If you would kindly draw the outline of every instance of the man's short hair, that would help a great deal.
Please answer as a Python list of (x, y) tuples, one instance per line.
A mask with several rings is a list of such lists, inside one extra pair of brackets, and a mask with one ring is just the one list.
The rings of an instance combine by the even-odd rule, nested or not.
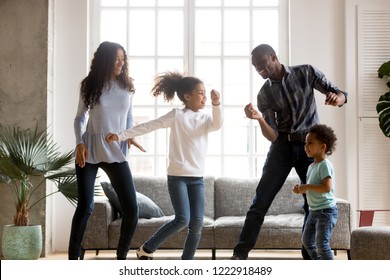
[(276, 52), (274, 50), (270, 45), (266, 44), (260, 44), (252, 50), (251, 55), (253, 55), (255, 53), (259, 53), (259, 52), (264, 54), (275, 55), (276, 57)]

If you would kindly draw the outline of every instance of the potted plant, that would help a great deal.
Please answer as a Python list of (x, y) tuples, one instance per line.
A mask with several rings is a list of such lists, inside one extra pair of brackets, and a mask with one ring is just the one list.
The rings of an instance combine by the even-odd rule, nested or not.
[[(74, 205), (77, 200), (77, 185), (74, 170), (67, 167), (73, 160), (73, 151), (60, 153), (57, 145), (47, 130), (39, 131), (37, 126), (35, 129), (22, 129), (18, 127), (0, 126), (0, 186), (6, 185), (10, 186), (13, 191), (15, 199), (16, 213), (14, 217), (14, 224), (4, 226), (2, 243), (4, 259), (38, 259), (41, 253), (42, 247), (42, 234), (40, 225), (29, 226), (29, 213), (31, 209), (50, 195), (60, 192)], [(46, 180), (53, 181), (58, 190), (46, 195), (46, 190), (41, 198), (32, 195), (40, 188), (46, 188)], [(32, 237), (16, 237), (17, 232), (24, 232), (26, 231), (32, 231)], [(35, 249), (35, 252), (31, 253), (27, 252), (27, 249)], [(14, 244), (20, 248), (13, 248)], [(26, 244), (30, 240), (30, 244)]]
[[(382, 131), (386, 137), (390, 137), (390, 91), (389, 91), (384, 94), (380, 96), (379, 100), (376, 107), (377, 113), (378, 113), (379, 125)], [(387, 61), (380, 66), (378, 70), (378, 77), (382, 79), (384, 76), (387, 80), (386, 84), (389, 89), (390, 89), (390, 61)]]

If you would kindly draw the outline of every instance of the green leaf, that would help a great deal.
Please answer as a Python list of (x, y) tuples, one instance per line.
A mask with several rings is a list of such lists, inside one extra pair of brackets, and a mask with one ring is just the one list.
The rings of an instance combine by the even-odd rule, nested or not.
[(390, 61), (388, 61), (384, 63), (379, 67), (378, 72), (378, 77), (381, 78), (386, 77), (384, 76), (390, 77)]
[(382, 131), (386, 137), (390, 137), (390, 92), (388, 92), (380, 96), (380, 97), (376, 106), (376, 110), (378, 114), (379, 125)]
[(59, 147), (47, 130), (47, 129), (40, 131), (37, 126), (33, 129), (22, 129), (16, 126), (12, 127), (0, 125), (0, 183), (4, 183), (10, 185), (14, 191), (16, 202), (20, 205), (25, 205), (27, 214), (29, 209), (47, 197), (45, 196), (39, 198), (35, 201), (31, 202), (32, 195), (38, 188), (43, 187), (46, 179), (53, 181), (59, 190), (53, 193), (61, 192), (73, 205), (77, 200), (77, 186), (75, 172), (67, 167), (74, 160), (73, 151), (62, 153), (59, 151)]
[(59, 173), (54, 176), (46, 177), (49, 179), (55, 182), (59, 192), (60, 192), (74, 205), (76, 205), (77, 200), (78, 196), (77, 189), (77, 183), (76, 176), (73, 175), (69, 172), (62, 172), (64, 173)]
[[(379, 124), (380, 128), (386, 137), (390, 137), (390, 92), (388, 92), (380, 96), (380, 97), (376, 106), (376, 108), (378, 115)], [(387, 61), (380, 66), (378, 70), (378, 78), (382, 78), (386, 77), (387, 79), (386, 85), (390, 88), (390, 61)]]

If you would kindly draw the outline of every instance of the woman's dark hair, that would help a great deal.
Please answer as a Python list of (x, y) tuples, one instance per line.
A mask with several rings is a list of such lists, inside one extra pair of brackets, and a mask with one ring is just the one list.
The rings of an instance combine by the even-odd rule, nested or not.
[(125, 89), (132, 93), (135, 92), (133, 81), (128, 72), (128, 64), (126, 51), (120, 44), (106, 41), (101, 43), (96, 51), (92, 60), (88, 76), (81, 81), (80, 91), (85, 105), (90, 108), (99, 103), (103, 88), (105, 87), (112, 78), (117, 57), (117, 50), (122, 48), (124, 55), (124, 64), (121, 73), (116, 78), (120, 85)]
[(154, 85), (151, 91), (154, 97), (163, 94), (165, 101), (171, 101), (174, 97), (176, 92), (179, 99), (184, 103), (186, 102), (184, 95), (192, 92), (199, 83), (203, 83), (201, 80), (195, 77), (187, 76), (185, 77), (181, 74), (177, 72), (167, 72), (158, 74), (155, 78)]
[(326, 144), (326, 155), (330, 155), (334, 152), (336, 144), (337, 138), (335, 134), (333, 129), (325, 125), (320, 124), (316, 124), (311, 127), (308, 132), (315, 135), (315, 138), (321, 142)]

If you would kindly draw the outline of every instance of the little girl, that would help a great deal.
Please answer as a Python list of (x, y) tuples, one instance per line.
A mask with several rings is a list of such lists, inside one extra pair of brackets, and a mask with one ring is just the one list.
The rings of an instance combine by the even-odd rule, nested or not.
[(152, 93), (155, 97), (163, 94), (165, 100), (170, 102), (175, 96), (175, 92), (180, 100), (184, 103), (184, 108), (176, 108), (156, 119), (133, 127), (115, 134), (111, 133), (106, 136), (106, 142), (121, 141), (145, 134), (161, 128), (170, 128), (169, 155), (169, 164), (167, 170), (168, 189), (175, 214), (175, 218), (165, 224), (136, 251), (138, 259), (153, 259), (153, 254), (166, 239), (188, 226), (188, 231), (181, 258), (187, 260), (193, 259), (202, 234), (205, 200), (203, 175), (208, 143), (208, 133), (217, 130), (222, 126), (223, 118), (220, 106), (220, 93), (215, 90), (211, 90), (212, 116), (199, 111), (205, 107), (207, 98), (203, 82), (197, 78), (189, 76), (185, 77), (179, 73), (173, 72), (168, 72), (156, 76)]
[(314, 158), (314, 162), (309, 167), (307, 173), (307, 184), (293, 186), (293, 193), (306, 193), (309, 208), (309, 212), (303, 232), (302, 239), (302, 243), (312, 259), (323, 259), (329, 260), (333, 259), (330, 244), (333, 229), (337, 222), (338, 215), (338, 211), (334, 194), (335, 184), (335, 177), (333, 167), (331, 163), (326, 157), (334, 151), (337, 139), (332, 128), (318, 124), (311, 127), (306, 137), (306, 141), (305, 150), (308, 157)]

